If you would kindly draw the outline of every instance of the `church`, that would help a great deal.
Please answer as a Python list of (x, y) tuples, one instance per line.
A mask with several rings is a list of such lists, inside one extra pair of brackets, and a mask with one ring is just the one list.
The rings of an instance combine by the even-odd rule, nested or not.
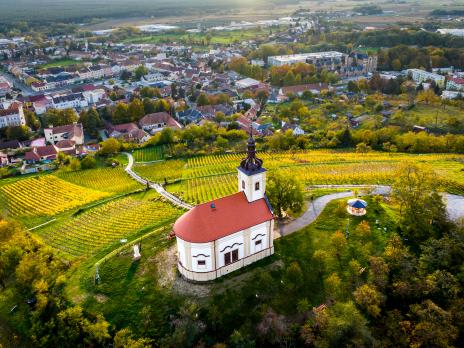
[(273, 254), (274, 250), (273, 240), (274, 218), (273, 212), (266, 195), (266, 170), (262, 167), (263, 161), (256, 157), (256, 148), (254, 139), (251, 134), (247, 144), (247, 156), (237, 168), (238, 172), (238, 192), (234, 194), (205, 203), (196, 206), (178, 219), (173, 228), (176, 237), (178, 252), (178, 269), (182, 276), (189, 280), (200, 282), (213, 280)]

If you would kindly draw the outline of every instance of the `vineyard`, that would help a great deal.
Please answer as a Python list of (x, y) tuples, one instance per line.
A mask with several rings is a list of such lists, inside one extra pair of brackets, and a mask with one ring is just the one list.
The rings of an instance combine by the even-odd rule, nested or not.
[(172, 221), (181, 214), (181, 210), (159, 200), (159, 196), (149, 200), (141, 200), (133, 198), (122, 198), (97, 207), (74, 217), (67, 218), (62, 223), (58, 222), (47, 226), (38, 231), (39, 235), (50, 245), (72, 256), (77, 257), (85, 255), (90, 255), (102, 248), (113, 244), (122, 239), (129, 239), (144, 230), (158, 227)]
[(134, 150), (132, 154), (135, 162), (150, 162), (162, 160), (164, 159), (164, 146), (155, 146), (151, 147), (147, 147), (139, 149)]
[[(422, 155), (402, 154), (392, 154), (380, 152), (371, 152), (363, 154), (352, 152), (343, 152), (327, 150), (315, 150), (302, 152), (260, 153), (259, 157), (263, 159), (265, 168), (272, 172), (278, 170), (297, 178), (306, 185), (319, 184), (389, 184), (393, 182), (395, 172), (401, 163), (410, 162), (429, 165), (438, 173), (442, 189), (452, 193), (464, 193), (464, 156), (448, 154), (426, 154)], [(165, 178), (170, 182), (181, 179), (181, 181), (167, 186), (168, 190), (190, 203), (197, 204), (232, 193), (237, 190), (236, 169), (244, 155), (238, 154), (227, 154), (189, 158), (186, 163), (178, 160), (137, 166), (135, 170), (141, 175), (153, 181), (163, 183)]]
[(44, 175), (17, 181), (0, 187), (0, 195), (10, 217), (52, 216), (70, 209), (87, 204), (91, 202), (108, 196), (108, 193), (82, 187), (66, 181), (52, 175)]
[(111, 168), (110, 166), (105, 168), (102, 168), (83, 170), (71, 172), (60, 172), (54, 175), (60, 178), (74, 184), (96, 190), (113, 193), (122, 193), (137, 189), (140, 186), (126, 173), (122, 167)]

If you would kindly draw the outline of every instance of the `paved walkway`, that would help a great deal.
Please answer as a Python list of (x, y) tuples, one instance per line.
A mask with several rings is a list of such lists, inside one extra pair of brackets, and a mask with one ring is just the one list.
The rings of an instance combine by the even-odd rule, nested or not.
[[(353, 196), (354, 194), (351, 188), (360, 189), (364, 188), (368, 190), (369, 194), (388, 195), (391, 193), (391, 186), (381, 185), (313, 185), (312, 188), (346, 188), (347, 192), (341, 192), (330, 194), (318, 198), (311, 202), (303, 215), (287, 224), (283, 224), (279, 226), (279, 233), (274, 237), (277, 238), (285, 236), (295, 232), (314, 222), (323, 210), (327, 204), (334, 200)], [(444, 192), (444, 200), (449, 217), (452, 221), (458, 221), (464, 218), (464, 196), (449, 194)], [(359, 196), (363, 196), (364, 192), (359, 192)]]
[(132, 154), (124, 152), (124, 153), (128, 158), (128, 163), (125, 170), (132, 178), (141, 184), (147, 186), (147, 184), (150, 188), (154, 189), (161, 195), (170, 201), (175, 205), (188, 210), (192, 209), (192, 206), (188, 204), (172, 194), (168, 192), (160, 185), (156, 183), (151, 182), (141, 177), (136, 173), (132, 169), (134, 164), (134, 160)]

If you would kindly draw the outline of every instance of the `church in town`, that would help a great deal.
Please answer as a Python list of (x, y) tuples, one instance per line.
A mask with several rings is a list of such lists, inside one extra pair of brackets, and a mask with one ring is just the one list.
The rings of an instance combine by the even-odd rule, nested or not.
[(178, 256), (178, 270), (186, 279), (199, 282), (213, 280), (273, 254), (274, 250), (273, 240), (274, 218), (273, 211), (265, 194), (266, 188), (266, 170), (262, 167), (263, 161), (256, 157), (255, 142), (251, 134), (247, 146), (247, 156), (240, 164), (238, 168), (238, 192), (234, 194), (206, 203), (198, 205), (186, 213), (176, 221), (173, 229), (177, 240)]

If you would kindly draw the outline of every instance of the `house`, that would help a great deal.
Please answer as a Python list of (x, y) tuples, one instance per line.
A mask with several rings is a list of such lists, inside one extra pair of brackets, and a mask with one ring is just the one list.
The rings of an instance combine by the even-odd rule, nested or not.
[(53, 107), (57, 109), (79, 108), (83, 108), (88, 107), (88, 103), (83, 94), (84, 93), (71, 93), (73, 94), (62, 95), (53, 97), (52, 100)]
[(0, 109), (0, 128), (3, 128), (15, 126), (25, 125), (26, 123), (22, 104), (18, 103), (12, 103), (8, 108), (4, 109)]
[(447, 90), (458, 91), (464, 91), (464, 79), (462, 78), (456, 78), (452, 77), (448, 79), (447, 84), (446, 86)]
[(32, 150), (25, 153), (25, 155), (24, 159), (26, 163), (31, 164), (39, 162), (45, 160), (55, 160), (59, 151), (58, 152), (58, 148), (54, 145), (49, 145), (45, 146), (37, 147), (32, 148)]
[(173, 230), (176, 237), (178, 254), (178, 269), (182, 276), (188, 280), (200, 282), (213, 280), (273, 254), (274, 250), (273, 239), (274, 217), (272, 209), (265, 194), (266, 184), (266, 171), (262, 166), (262, 160), (256, 157), (255, 142), (251, 135), (248, 141), (248, 151), (247, 156), (240, 164), (238, 168), (238, 193), (223, 197), (210, 202), (198, 205), (179, 218), (174, 225)]
[(184, 124), (191, 123), (195, 123), (199, 122), (200, 119), (201, 121), (202, 116), (201, 112), (195, 109), (186, 109), (188, 110), (181, 111), (177, 113), (177, 118), (183, 122)]
[(157, 113), (149, 114), (145, 116), (139, 121), (139, 125), (143, 130), (151, 132), (152, 134), (156, 132), (160, 131), (167, 127), (174, 129), (180, 129), (183, 127), (166, 112), (159, 112)]
[(82, 124), (74, 124), (70, 125), (67, 125), (55, 127), (51, 126), (44, 129), (44, 133), (46, 141), (51, 144), (55, 144), (60, 141), (64, 140), (68, 140), (72, 141), (77, 145), (82, 145), (84, 142), (84, 133)]
[(136, 123), (124, 123), (126, 124), (112, 125), (108, 125), (106, 129), (109, 137), (121, 139), (125, 141), (131, 142), (142, 143), (146, 141), (150, 138), (149, 134), (137, 127)]
[(301, 128), (296, 124), (282, 122), (282, 129), (281, 127), (282, 132), (284, 132), (288, 130), (291, 130), (294, 136), (303, 135), (305, 134), (304, 130)]
[(260, 81), (250, 78), (246, 78), (236, 82), (235, 85), (237, 88), (238, 89), (242, 90), (250, 88), (256, 88), (260, 86)]

